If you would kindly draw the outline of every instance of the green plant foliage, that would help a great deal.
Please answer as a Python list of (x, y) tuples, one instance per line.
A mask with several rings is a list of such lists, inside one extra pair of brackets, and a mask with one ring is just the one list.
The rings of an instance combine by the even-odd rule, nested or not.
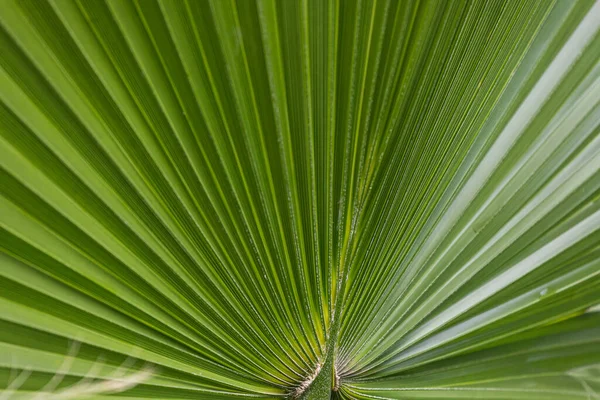
[(600, 312), (600, 267), (600, 2), (583, 0), (0, 0), (0, 400), (27, 399), (402, 399), (600, 399)]

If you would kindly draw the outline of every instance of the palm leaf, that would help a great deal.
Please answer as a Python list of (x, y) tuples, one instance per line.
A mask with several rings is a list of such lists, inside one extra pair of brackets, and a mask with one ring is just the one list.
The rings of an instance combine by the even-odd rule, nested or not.
[(0, 399), (26, 398), (207, 399), (303, 397), (309, 399), (460, 399), (592, 399), (600, 396), (600, 314), (592, 306), (600, 304), (600, 4), (591, 0), (522, 1), (266, 0), (2, 0), (0, 8)]

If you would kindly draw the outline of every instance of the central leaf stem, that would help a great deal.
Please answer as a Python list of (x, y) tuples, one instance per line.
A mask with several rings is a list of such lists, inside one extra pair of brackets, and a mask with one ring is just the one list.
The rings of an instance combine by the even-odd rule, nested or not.
[(337, 389), (339, 385), (335, 365), (336, 348), (341, 317), (341, 311), (342, 307), (339, 304), (345, 285), (345, 274), (342, 275), (334, 303), (332, 323), (327, 341), (326, 353), (324, 362), (317, 367), (314, 374), (305, 381), (306, 385), (302, 385), (298, 388), (301, 391), (296, 391), (296, 398), (303, 400), (330, 400), (332, 390)]

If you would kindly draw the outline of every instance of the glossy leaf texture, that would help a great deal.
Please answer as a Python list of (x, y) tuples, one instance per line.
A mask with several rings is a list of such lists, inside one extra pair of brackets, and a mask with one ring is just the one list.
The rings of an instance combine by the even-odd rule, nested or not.
[(592, 399), (600, 397), (600, 282), (600, 3), (589, 0), (401, 0), (2, 0), (0, 12), (0, 399), (196, 399), (271, 398), (340, 399)]

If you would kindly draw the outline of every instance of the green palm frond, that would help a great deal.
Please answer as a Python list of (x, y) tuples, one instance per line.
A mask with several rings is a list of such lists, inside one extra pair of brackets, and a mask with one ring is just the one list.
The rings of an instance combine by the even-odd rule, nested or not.
[(347, 0), (0, 0), (0, 399), (231, 399), (235, 398), (376, 399), (600, 399), (600, 87), (600, 3), (589, 0)]

